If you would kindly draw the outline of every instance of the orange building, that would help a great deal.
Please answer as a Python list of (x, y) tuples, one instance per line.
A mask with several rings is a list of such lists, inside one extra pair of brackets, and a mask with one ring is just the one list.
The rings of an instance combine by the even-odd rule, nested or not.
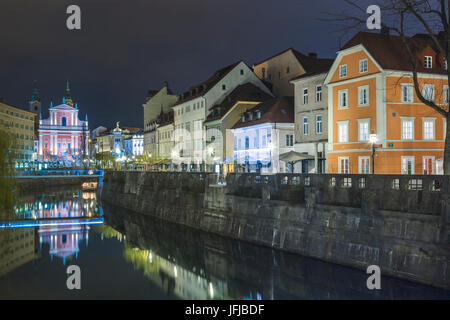
[[(329, 153), (328, 172), (347, 174), (371, 173), (380, 174), (442, 174), (446, 120), (443, 115), (419, 101), (414, 88), (408, 53), (400, 37), (384, 34), (360, 32), (346, 44), (338, 54), (325, 81), (328, 87), (329, 125)], [(407, 40), (417, 59), (418, 81), (423, 95), (444, 109), (448, 108), (448, 83), (445, 60), (433, 48), (431, 41), (424, 35), (417, 35)], [(372, 142), (377, 147), (373, 157)]]

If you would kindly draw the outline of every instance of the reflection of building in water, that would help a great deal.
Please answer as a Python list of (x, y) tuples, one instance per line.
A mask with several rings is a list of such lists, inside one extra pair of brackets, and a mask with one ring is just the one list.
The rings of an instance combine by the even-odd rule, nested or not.
[(228, 287), (226, 282), (216, 279), (207, 280), (202, 269), (197, 272), (190, 271), (158, 255), (151, 251), (131, 247), (127, 243), (124, 251), (125, 259), (133, 264), (136, 269), (143, 270), (145, 276), (164, 289), (168, 293), (184, 299), (193, 300), (224, 299), (230, 299), (228, 292)]
[(88, 243), (89, 227), (85, 225), (74, 225), (70, 226), (58, 225), (54, 226), (44, 227), (39, 227), (39, 234), (40, 244), (44, 243), (48, 243), (50, 247), (50, 254), (52, 261), (54, 256), (61, 258), (65, 264), (68, 259), (73, 257), (78, 258), (79, 248), (79, 243), (84, 239), (88, 247)]
[(30, 228), (28, 229), (5, 230), (0, 232), (0, 277), (17, 268), (37, 258), (38, 257), (38, 253), (35, 229)]
[(46, 226), (40, 226), (37, 232), (39, 235), (39, 243), (42, 248), (42, 243), (47, 243), (50, 247), (50, 253), (52, 260), (54, 256), (61, 258), (64, 264), (71, 257), (78, 257), (80, 243), (84, 240), (88, 245), (88, 236), (89, 228), (76, 218), (87, 218), (102, 215), (101, 208), (96, 205), (96, 194), (91, 192), (81, 192), (77, 191), (68, 193), (58, 193), (42, 197), (38, 199), (33, 198), (18, 203), (15, 208), (16, 218), (28, 220), (40, 220), (45, 221)]

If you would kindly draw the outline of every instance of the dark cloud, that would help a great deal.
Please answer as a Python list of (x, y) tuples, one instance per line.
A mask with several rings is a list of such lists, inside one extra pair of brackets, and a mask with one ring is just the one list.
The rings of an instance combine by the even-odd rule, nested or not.
[[(41, 0), (37, 1), (21, 0), (2, 0), (0, 4), (0, 96), (13, 105), (25, 107), (31, 94), (32, 80), (38, 80), (45, 111), (52, 99), (55, 104), (61, 101), (67, 79), (71, 80), (73, 97), (78, 103), (82, 113), (88, 113), (92, 127), (103, 124), (109, 126), (119, 119), (123, 124), (142, 126), (142, 105), (147, 89), (159, 89), (166, 79), (174, 91), (179, 92), (191, 84), (201, 81), (217, 69), (241, 59), (251, 64), (286, 48), (293, 47), (304, 52), (317, 51), (321, 57), (334, 57), (340, 42), (330, 30), (330, 26), (317, 20), (323, 11), (336, 11), (342, 3), (334, 0), (301, 1), (285, 0), (132, 0)], [(82, 12), (82, 31), (69, 31), (66, 27), (66, 7), (72, 4), (80, 5)]]

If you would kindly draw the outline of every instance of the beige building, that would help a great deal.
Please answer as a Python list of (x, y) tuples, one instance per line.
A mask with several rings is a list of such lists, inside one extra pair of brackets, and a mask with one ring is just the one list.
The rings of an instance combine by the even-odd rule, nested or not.
[(320, 65), (315, 69), (291, 81), (294, 86), (295, 114), (295, 151), (313, 156), (315, 161), (304, 160), (296, 165), (295, 172), (312, 173), (323, 173), (327, 172), (327, 162), (326, 162), (328, 146), (328, 91), (324, 85), (324, 81), (332, 62), (328, 64)]
[(173, 114), (173, 110), (168, 113), (159, 116), (158, 126), (156, 130), (157, 142), (157, 153), (158, 157), (161, 161), (161, 165), (167, 169), (169, 164), (171, 164), (171, 160), (174, 143), (174, 131)]
[[(251, 83), (246, 83), (239, 86), (226, 97), (223, 102), (210, 108), (210, 112), (204, 124), (206, 129), (207, 137), (206, 143), (207, 147), (208, 163), (214, 166), (221, 165), (225, 174), (229, 172), (234, 172), (234, 136), (231, 130), (234, 125), (241, 119), (242, 114), (264, 101), (273, 98), (273, 96)], [(216, 170), (217, 168), (209, 168)]]
[(254, 73), (262, 80), (269, 83), (272, 87), (272, 92), (279, 97), (287, 96), (294, 97), (294, 89), (291, 80), (311, 71), (324, 64), (327, 65), (333, 60), (327, 59), (319, 59), (316, 53), (311, 53), (305, 55), (291, 48), (288, 49), (258, 63), (253, 66)]
[(14, 146), (17, 162), (20, 163), (34, 160), (34, 134), (35, 114), (0, 102), (0, 126), (8, 132), (11, 133), (14, 139)]
[(173, 92), (169, 89), (167, 81), (161, 90), (152, 90), (148, 91), (148, 95), (146, 101), (143, 105), (144, 111), (144, 152), (148, 154), (152, 154), (152, 157), (158, 155), (157, 138), (156, 130), (159, 125), (155, 122), (162, 112), (164, 114), (170, 112), (175, 103), (178, 101), (178, 96), (173, 94)]

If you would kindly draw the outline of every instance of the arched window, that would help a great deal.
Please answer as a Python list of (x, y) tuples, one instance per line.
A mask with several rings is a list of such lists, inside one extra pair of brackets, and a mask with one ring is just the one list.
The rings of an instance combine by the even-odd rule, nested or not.
[(66, 126), (67, 124), (67, 122), (66, 117), (62, 117), (62, 126)]

